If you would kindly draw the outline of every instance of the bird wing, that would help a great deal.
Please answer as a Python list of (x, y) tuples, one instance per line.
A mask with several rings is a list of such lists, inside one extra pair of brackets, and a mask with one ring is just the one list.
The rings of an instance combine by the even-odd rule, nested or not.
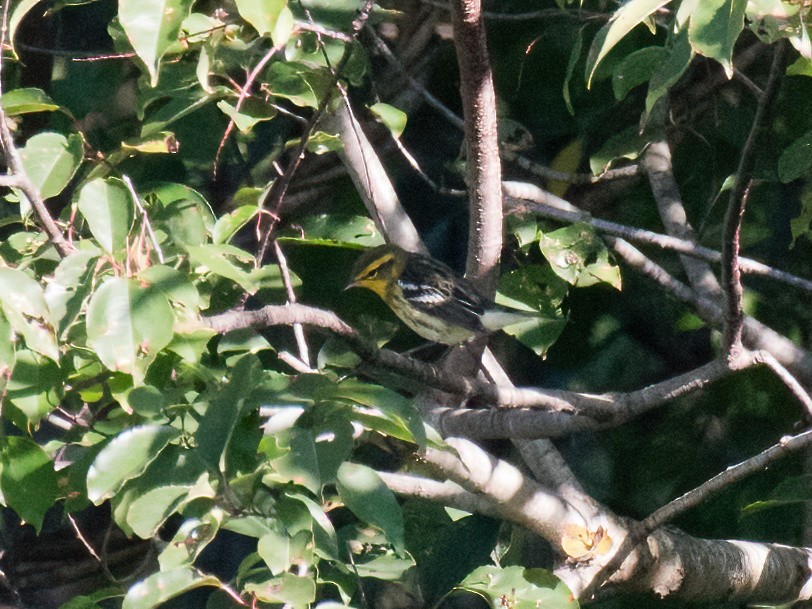
[[(478, 332), (485, 331), (480, 320), (485, 311), (486, 301), (473, 287), (469, 282), (460, 277), (455, 278), (453, 271), (447, 266), (432, 259), (422, 257), (411, 259), (398, 280), (398, 286), (406, 299), (416, 308), (428, 314), (440, 317), (452, 324)], [(423, 279), (433, 277), (433, 283), (429, 284)]]

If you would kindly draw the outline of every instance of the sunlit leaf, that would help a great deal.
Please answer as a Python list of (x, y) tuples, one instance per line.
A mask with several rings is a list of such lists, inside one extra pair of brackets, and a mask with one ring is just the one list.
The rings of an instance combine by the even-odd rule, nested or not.
[(176, 569), (155, 573), (135, 584), (128, 591), (123, 601), (122, 609), (152, 609), (181, 594), (197, 588), (210, 586), (221, 587), (220, 580), (214, 576), (202, 574), (190, 566)]
[(54, 329), (51, 323), (51, 315), (41, 285), (21, 270), (9, 268), (0, 268), (0, 308), (16, 334), (23, 337), (28, 348), (57, 362), (59, 361), (59, 353)]
[(610, 261), (608, 251), (591, 226), (583, 223), (578, 223), (543, 235), (540, 241), (540, 249), (555, 273), (570, 284), (579, 287), (584, 287), (600, 283), (607, 283), (620, 290), (621, 281), (619, 268)]
[(189, 15), (193, 0), (119, 0), (118, 13), (119, 21), (136, 53), (147, 68), (152, 86), (157, 84), (160, 61), (166, 52), (177, 42), (182, 22)]
[(694, 52), (721, 62), (729, 79), (733, 73), (732, 59), (733, 47), (744, 26), (744, 18), (747, 0), (703, 0), (698, 2), (690, 14), (688, 30), (689, 41)]
[(58, 195), (70, 181), (82, 162), (84, 150), (81, 136), (73, 134), (66, 137), (60, 133), (50, 132), (43, 132), (31, 137), (20, 151), (23, 165), (25, 170), (35, 187), (43, 198), (48, 198)]
[(102, 449), (93, 462), (88, 472), (87, 482), (89, 499), (98, 505), (117, 492), (125, 482), (141, 474), (169, 443), (180, 435), (180, 431), (172, 427), (156, 425), (146, 425), (127, 430), (116, 437)]
[(130, 193), (123, 181), (117, 178), (94, 179), (83, 186), (79, 193), (78, 202), (78, 209), (84, 217), (92, 234), (105, 251), (112, 254), (126, 249), (126, 240), (134, 219), (134, 204)]
[(484, 566), (476, 569), (459, 584), (460, 589), (469, 591), (480, 595), (495, 606), (499, 604), (516, 609), (536, 609), (541, 606), (554, 609), (576, 609), (579, 605), (567, 587), (551, 573), (543, 569), (526, 569), (519, 567), (500, 568), (491, 566)]
[(59, 105), (54, 102), (45, 92), (37, 88), (19, 88), (4, 93), (0, 99), (0, 105), (8, 116), (12, 116), (37, 112), (51, 112), (59, 109)]
[(90, 300), (87, 313), (87, 330), (88, 342), (94, 349), (99, 358), (108, 369), (133, 375), (136, 382), (140, 382), (147, 368), (159, 351), (169, 343), (173, 336), (173, 317), (171, 308), (164, 295), (158, 290), (141, 287), (137, 281), (114, 277), (104, 282)]
[(617, 44), (623, 38), (635, 27), (641, 24), (653, 13), (670, 2), (670, 0), (630, 0), (621, 6), (612, 16), (608, 24), (602, 27), (594, 39), (590, 49), (586, 64), (587, 85), (590, 85), (598, 65)]
[(402, 134), (406, 127), (407, 119), (407, 114), (401, 110), (391, 105), (379, 102), (370, 106), (369, 109), (383, 124), (387, 126), (394, 136), (399, 138)]

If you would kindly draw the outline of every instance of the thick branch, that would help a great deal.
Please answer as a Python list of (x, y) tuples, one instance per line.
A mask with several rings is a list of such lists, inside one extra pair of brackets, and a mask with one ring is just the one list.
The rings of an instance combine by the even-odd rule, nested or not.
[(501, 172), (497, 131), (496, 102), (480, 0), (453, 0), (452, 5), (452, 19), (460, 76), (467, 151), (467, 181), (469, 192), (470, 221), (469, 228), (469, 251), (466, 270), (469, 277), (476, 282), (484, 295), (492, 294), (495, 289), (502, 239), (502, 205)]

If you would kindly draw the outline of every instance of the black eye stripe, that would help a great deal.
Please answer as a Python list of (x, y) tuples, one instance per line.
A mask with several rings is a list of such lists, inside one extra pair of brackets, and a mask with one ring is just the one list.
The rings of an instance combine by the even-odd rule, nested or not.
[(388, 269), (393, 266), (395, 262), (394, 258), (389, 258), (380, 264), (376, 267), (370, 270), (370, 275), (374, 275), (382, 272)]

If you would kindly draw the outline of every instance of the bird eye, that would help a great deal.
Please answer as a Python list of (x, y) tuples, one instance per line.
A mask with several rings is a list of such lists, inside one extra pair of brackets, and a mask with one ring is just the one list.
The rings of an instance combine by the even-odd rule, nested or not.
[(378, 266), (371, 270), (370, 275), (373, 276), (378, 276), (387, 272), (394, 264), (394, 258), (388, 258), (379, 264)]

